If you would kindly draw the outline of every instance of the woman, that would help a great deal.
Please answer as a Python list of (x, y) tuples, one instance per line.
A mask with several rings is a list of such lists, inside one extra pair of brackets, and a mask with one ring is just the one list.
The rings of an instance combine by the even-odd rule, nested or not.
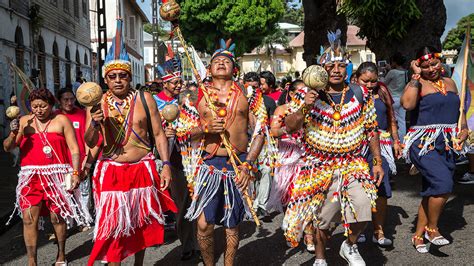
[(425, 254), (428, 250), (424, 242), (424, 238), (435, 245), (446, 245), (450, 242), (441, 235), (438, 229), (438, 221), (445, 204), (448, 199), (453, 187), (453, 178), (455, 167), (455, 153), (464, 152), (463, 143), (468, 135), (467, 125), (464, 112), (461, 113), (460, 125), (458, 125), (460, 101), (455, 84), (451, 78), (442, 77), (441, 53), (433, 47), (423, 47), (417, 53), (417, 59), (410, 62), (413, 73), (411, 80), (407, 85), (401, 98), (401, 103), (406, 110), (413, 110), (411, 126), (405, 138), (405, 146), (403, 150), (403, 155), (408, 161), (413, 163), (423, 176), (421, 196), (423, 197), (418, 211), (418, 219), (415, 234), (411, 241), (418, 252)]
[[(377, 66), (371, 62), (365, 62), (360, 65), (355, 73), (356, 80), (359, 85), (367, 87), (374, 97), (374, 101), (379, 129), (380, 144), (382, 156), (382, 165), (384, 172), (384, 178), (381, 184), (378, 188), (376, 204), (377, 212), (373, 214), (373, 219), (374, 233), (372, 241), (381, 246), (388, 246), (392, 245), (392, 240), (385, 238), (383, 229), (386, 213), (387, 205), (387, 201), (392, 195), (389, 180), (390, 174), (396, 174), (396, 168), (394, 155), (391, 148), (395, 150), (395, 157), (399, 159), (401, 152), (401, 147), (398, 132), (397, 121), (394, 114), (393, 105), (393, 100), (386, 86), (378, 81), (378, 73)], [(372, 156), (369, 152), (367, 159), (372, 169)], [(365, 235), (360, 234), (359, 242), (365, 242)]]
[[(91, 219), (82, 213), (80, 204), (76, 201), (71, 193), (80, 183), (79, 172), (80, 163), (79, 148), (76, 140), (73, 126), (66, 116), (58, 114), (54, 116), (52, 109), (55, 102), (54, 96), (46, 89), (39, 89), (31, 92), (29, 98), (32, 114), (21, 117), (20, 122), (16, 119), (10, 123), (11, 132), (3, 144), (5, 151), (9, 151), (19, 146), (21, 155), (19, 178), (16, 192), (17, 196), (15, 208), (20, 210), (23, 218), (24, 239), (27, 251), (29, 265), (36, 265), (37, 261), (36, 257), (39, 216), (50, 215), (58, 244), (58, 252), (56, 258), (56, 265), (66, 265), (65, 250), (66, 232), (67, 226), (72, 226), (74, 220), (79, 225), (88, 225)], [(69, 162), (68, 155), (69, 150), (72, 155), (72, 162)]]
[[(289, 111), (288, 102), (292, 101), (297, 90), (301, 90), (305, 85), (302, 80), (294, 80), (288, 87), (286, 97), (282, 102), (285, 103), (276, 108), (271, 124), (271, 132), (272, 136), (279, 139), (278, 145), (279, 157), (279, 165), (276, 167), (269, 200), (267, 204), (267, 210), (274, 209), (282, 213), (284, 205), (286, 206), (290, 197), (293, 184), (293, 180), (298, 174), (300, 170), (300, 161), (303, 151), (299, 140), (300, 136), (300, 132), (292, 133), (287, 132), (284, 124), (284, 120)], [(306, 244), (306, 248), (310, 253), (315, 251), (313, 239), (314, 230), (312, 225), (308, 225), (305, 229), (304, 243)]]

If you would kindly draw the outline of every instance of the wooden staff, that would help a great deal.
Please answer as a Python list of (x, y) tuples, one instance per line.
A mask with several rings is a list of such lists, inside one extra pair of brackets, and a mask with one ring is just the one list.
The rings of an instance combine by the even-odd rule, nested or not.
[[(200, 76), (195, 66), (191, 57), (188, 52), (187, 46), (185, 42), (178, 24), (176, 22), (174, 30), (180, 41), (183, 46), (186, 56), (189, 62), (193, 72), (196, 78), (198, 85), (201, 89), (203, 93), (204, 97), (209, 105), (210, 109), (214, 112), (211, 112), (214, 119), (216, 117), (217, 109), (211, 100), (208, 94), (206, 89), (203, 84)], [(224, 132), (219, 134), (228, 154), (231, 163), (237, 176), (241, 174), (238, 168), (237, 163), (235, 160), (234, 153), (230, 142)], [(259, 226), (261, 225), (257, 215), (253, 207), (253, 202), (248, 194), (247, 190), (242, 192), (245, 200), (256, 225)]]
[[(466, 113), (464, 112), (465, 106), (466, 90), (467, 84), (467, 80), (468, 60), (470, 55), (470, 51), (469, 51), (471, 41), (470, 36), (470, 24), (468, 24), (466, 31), (466, 38), (465, 36), (466, 46), (464, 52), (463, 67), (461, 79), (461, 89), (460, 102), (459, 117), (457, 127), (459, 133), (461, 132), (462, 124), (462, 118), (466, 116)], [(458, 143), (454, 143), (453, 146), (454, 146), (456, 150), (461, 150), (463, 146)]]

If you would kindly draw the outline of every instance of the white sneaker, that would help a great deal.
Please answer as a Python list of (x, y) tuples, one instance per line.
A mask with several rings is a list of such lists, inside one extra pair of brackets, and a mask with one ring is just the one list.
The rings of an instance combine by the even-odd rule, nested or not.
[(474, 174), (472, 173), (467, 172), (461, 177), (463, 178), (458, 179), (458, 181), (457, 182), (461, 184), (474, 184)]
[(361, 256), (358, 250), (357, 244), (349, 245), (346, 240), (341, 244), (339, 255), (348, 262), (349, 266), (365, 266), (366, 264), (362, 257)]
[(326, 266), (328, 265), (325, 259), (316, 259), (313, 264), (313, 266)]

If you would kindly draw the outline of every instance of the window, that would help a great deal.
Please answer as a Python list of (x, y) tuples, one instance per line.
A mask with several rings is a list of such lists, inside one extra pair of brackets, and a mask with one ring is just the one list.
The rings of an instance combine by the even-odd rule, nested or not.
[(73, 3), (74, 5), (73, 6), (74, 16), (77, 18), (79, 18), (79, 0), (74, 0)]
[(277, 59), (276, 62), (276, 70), (277, 74), (279, 72), (283, 72), (283, 70), (284, 64), (282, 59)]
[(51, 4), (57, 7), (57, 0), (50, 0), (50, 4)]
[(136, 39), (135, 30), (135, 16), (130, 16), (129, 19), (129, 39), (134, 40)]
[(69, 0), (64, 0), (63, 3), (63, 8), (65, 12), (69, 13), (70, 9), (69, 8)]
[(84, 65), (89, 65), (87, 53), (87, 50), (84, 55)]
[(372, 62), (372, 55), (373, 54), (369, 53), (367, 54), (366, 55), (366, 61), (371, 62)]
[(58, 47), (56, 41), (54, 41), (53, 46), (53, 74), (54, 88), (55, 96), (60, 87), (60, 79), (59, 60), (59, 56)]
[(254, 71), (258, 72), (258, 68), (259, 69), (261, 64), (261, 60), (259, 59), (255, 59), (254, 62)]
[(88, 9), (87, 2), (86, 0), (82, 0), (82, 8), (83, 16), (86, 18), (88, 18), (89, 11)]

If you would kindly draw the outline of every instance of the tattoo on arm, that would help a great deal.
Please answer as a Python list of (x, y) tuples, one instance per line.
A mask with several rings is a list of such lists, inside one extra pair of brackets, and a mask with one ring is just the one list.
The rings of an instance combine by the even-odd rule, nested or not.
[(409, 82), (409, 86), (414, 87), (418, 89), (422, 88), (421, 87), (421, 84), (419, 80), (413, 79)]
[(252, 142), (247, 156), (246, 159), (248, 161), (254, 162), (258, 157), (262, 149), (264, 142), (264, 136), (261, 134), (260, 134), (256, 136)]
[(74, 170), (79, 170), (80, 168), (80, 155), (79, 153), (75, 153), (71, 155), (72, 161), (72, 166)]

